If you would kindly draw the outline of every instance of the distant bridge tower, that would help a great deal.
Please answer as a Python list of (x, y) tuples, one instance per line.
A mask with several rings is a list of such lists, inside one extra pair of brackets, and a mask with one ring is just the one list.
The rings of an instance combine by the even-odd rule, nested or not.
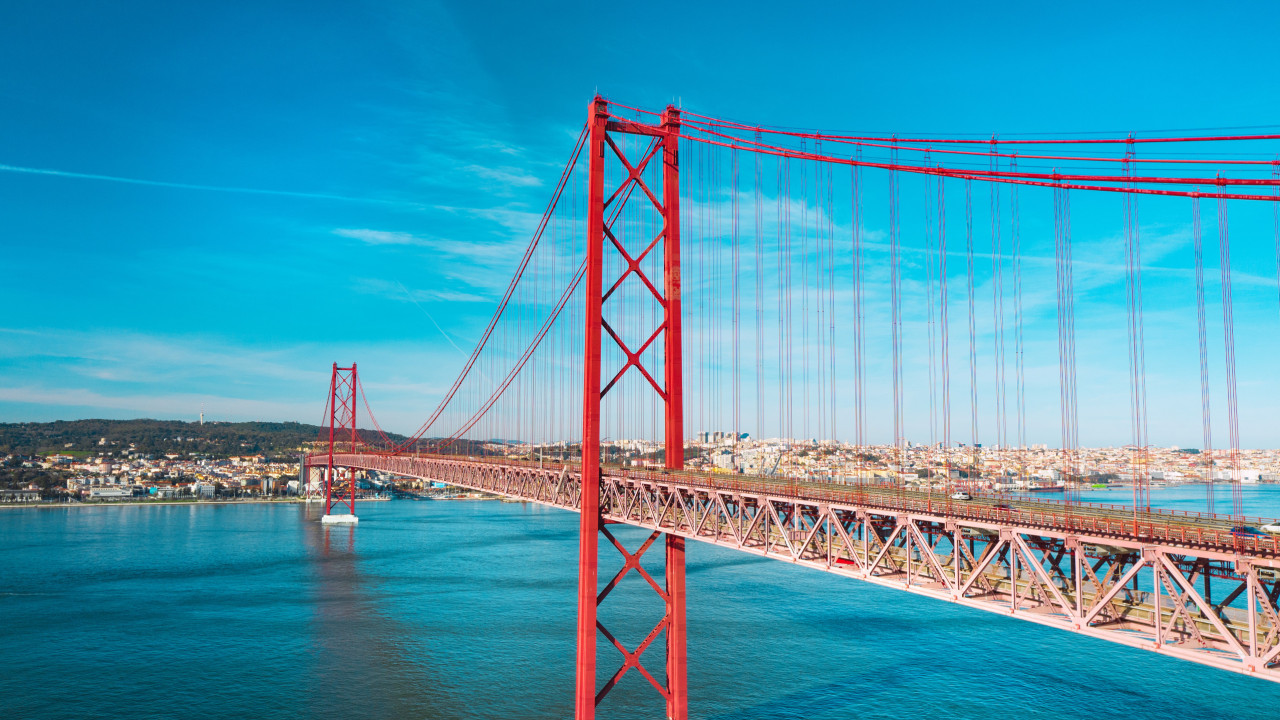
[[(325, 512), (321, 523), (330, 524), (353, 524), (358, 522), (355, 512), (355, 496), (356, 486), (355, 471), (351, 468), (334, 468), (335, 451), (357, 452), (358, 439), (356, 418), (357, 396), (357, 370), (355, 362), (348, 368), (339, 368), (335, 361), (332, 367), (331, 386), (328, 413), (328, 459), (325, 469)], [(348, 494), (347, 498), (340, 497), (345, 490)], [(335, 507), (339, 508), (340, 512), (334, 513)]]
[[(603, 525), (600, 508), (601, 399), (632, 366), (647, 376), (665, 409), (665, 466), (670, 469), (684, 468), (680, 290), (679, 165), (680, 110), (668, 105), (659, 125), (648, 125), (611, 118), (606, 100), (596, 96), (589, 110), (587, 244), (584, 386), (583, 403), (579, 582), (575, 708), (577, 720), (593, 720), (595, 707), (630, 668), (644, 674), (666, 702), (668, 720), (687, 720), (685, 589), (685, 539), (666, 534), (665, 590), (661, 592), (667, 612), (651, 636), (666, 632), (666, 683), (658, 683), (639, 663), (648, 641), (634, 650), (624, 650), (624, 664), (599, 691), (596, 686), (596, 643), (599, 633), (621, 649), (617, 641), (599, 622), (598, 548), (601, 533), (622, 552), (627, 561), (618, 577), (639, 565), (640, 556), (658, 536), (657, 531), (635, 554), (625, 550)], [(664, 382), (661, 390), (640, 361), (641, 352), (630, 350), (603, 318), (602, 307), (615, 288), (633, 273), (656, 294), (661, 286), (662, 323), (652, 333), (664, 333)], [(615, 233), (606, 212), (610, 204), (631, 194), (623, 192), (639, 188), (638, 201), (652, 203), (662, 221), (662, 277), (654, 284), (644, 275), (640, 264), (648, 250), (633, 259)], [(629, 361), (602, 390), (601, 386), (602, 330), (621, 347)], [(646, 136), (654, 140), (646, 156), (627, 160), (621, 147), (610, 138), (610, 133)], [(629, 267), (606, 293), (603, 279), (604, 253), (615, 247)], [(605, 162), (614, 156), (628, 178), (607, 201), (604, 188)], [(662, 188), (656, 193), (641, 179), (645, 168), (652, 159), (659, 159)]]

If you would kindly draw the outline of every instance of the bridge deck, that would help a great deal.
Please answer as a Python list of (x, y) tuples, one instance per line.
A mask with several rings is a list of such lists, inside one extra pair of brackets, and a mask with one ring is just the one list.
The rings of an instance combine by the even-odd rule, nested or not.
[[(1228, 517), (1166, 511), (1138, 512), (1127, 508), (977, 496), (972, 501), (952, 501), (948, 496), (875, 485), (854, 485), (684, 472), (657, 472), (607, 466), (602, 469), (601, 508), (606, 519), (712, 543), (1223, 668), (1280, 682), (1280, 555), (1276, 538), (1233, 535)], [(460, 457), (348, 454), (335, 456), (335, 464), (433, 480), (576, 511), (581, 485), (576, 466)], [(308, 465), (323, 466), (328, 456), (312, 456)]]
[(1277, 521), (1261, 518), (1234, 520), (1228, 516), (1169, 510), (1136, 511), (1128, 506), (1075, 503), (974, 492), (968, 501), (952, 500), (948, 493), (921, 491), (874, 483), (860, 484), (828, 483), (788, 478), (699, 473), (684, 471), (639, 471), (627, 468), (605, 466), (603, 473), (648, 482), (663, 482), (675, 478), (689, 486), (718, 491), (762, 493), (809, 502), (849, 503), (891, 511), (912, 513), (925, 512), (943, 517), (1039, 527), (1142, 541), (1156, 541), (1269, 556), (1280, 555), (1280, 535), (1253, 536), (1232, 533), (1230, 528), (1240, 525), (1259, 526)]

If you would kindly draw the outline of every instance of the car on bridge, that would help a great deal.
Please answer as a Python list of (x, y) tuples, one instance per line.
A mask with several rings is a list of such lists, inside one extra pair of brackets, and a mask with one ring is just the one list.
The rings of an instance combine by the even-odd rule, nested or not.
[(1253, 526), (1238, 525), (1231, 528), (1231, 534), (1238, 538), (1264, 538), (1269, 537), (1269, 534)]
[(967, 501), (972, 500), (972, 496), (967, 492), (961, 491), (951, 493), (950, 497), (952, 500)]

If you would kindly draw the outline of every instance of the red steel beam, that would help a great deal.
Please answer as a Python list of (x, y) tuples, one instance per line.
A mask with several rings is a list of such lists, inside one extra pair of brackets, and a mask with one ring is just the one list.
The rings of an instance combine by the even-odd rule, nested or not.
[[(603, 692), (595, 693), (596, 667), (595, 649), (598, 624), (598, 534), (602, 529), (600, 515), (600, 408), (602, 395), (634, 364), (647, 378), (665, 404), (664, 426), (667, 469), (684, 469), (680, 280), (679, 169), (680, 112), (670, 106), (657, 126), (609, 121), (608, 104), (598, 97), (592, 102), (588, 145), (589, 173), (587, 236), (582, 485), (580, 533), (578, 647), (575, 709), (578, 720), (594, 718), (594, 707), (620, 675), (615, 675)], [(608, 205), (624, 191), (621, 187), (607, 202), (604, 197), (603, 178), (606, 146), (612, 150), (629, 175), (623, 187), (638, 183), (663, 218), (663, 295), (658, 298), (664, 310), (664, 320), (638, 352), (632, 353), (603, 320), (602, 303), (630, 272), (635, 272), (657, 297), (657, 292), (619, 240), (611, 235), (604, 215)], [(665, 602), (665, 616), (659, 628), (666, 632), (667, 683), (661, 689), (669, 720), (687, 720), (687, 647), (684, 538), (667, 534), (665, 541), (665, 591), (657, 590)], [(602, 392), (600, 375), (602, 330), (607, 331), (628, 356), (628, 362)], [(608, 135), (609, 131), (657, 137), (661, 147), (653, 147), (635, 167)], [(628, 269), (608, 293), (603, 293), (603, 259), (606, 235), (628, 263)], [(660, 388), (638, 359), (660, 332), (664, 334), (664, 384)], [(663, 198), (661, 204), (640, 177), (643, 168), (659, 149), (663, 160)], [(643, 648), (629, 656), (624, 650), (624, 671), (638, 660)]]
[(598, 585), (598, 547), (600, 523), (600, 421), (601, 379), (602, 277), (604, 241), (604, 171), (606, 126), (608, 121), (608, 103), (597, 96), (589, 107), (589, 137), (587, 147), (589, 162), (587, 224), (587, 256), (585, 298), (584, 382), (583, 402), (578, 607), (575, 710), (576, 720), (593, 720), (596, 700), (596, 657)]
[[(666, 326), (664, 367), (666, 392), (665, 441), (665, 467), (681, 471), (684, 467), (681, 313), (679, 166), (680, 110), (669, 105), (662, 118), (664, 218), (665, 222), (664, 259), (665, 322)], [(685, 539), (667, 533), (666, 542), (667, 630), (668, 720), (688, 720), (686, 595), (685, 588)]]
[(335, 474), (334, 463), (335, 424), (336, 416), (338, 371), (336, 361), (332, 366), (330, 398), (330, 418), (328, 448), (328, 460), (325, 477), (325, 514), (329, 513), (331, 506), (331, 491), (333, 480)]
[[(352, 452), (356, 451), (358, 438), (356, 397), (357, 391), (357, 364), (353, 362), (350, 368), (349, 383), (350, 392), (349, 401), (350, 439)], [(348, 474), (350, 483), (349, 510), (351, 515), (355, 516), (356, 488), (356, 483), (353, 470), (349, 470)]]

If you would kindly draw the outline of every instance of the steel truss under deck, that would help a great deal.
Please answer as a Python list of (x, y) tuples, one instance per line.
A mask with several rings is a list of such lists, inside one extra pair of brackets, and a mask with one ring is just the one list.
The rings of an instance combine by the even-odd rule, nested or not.
[[(1237, 672), (1280, 682), (1280, 558), (1273, 547), (1238, 547), (1200, 539), (1152, 538), (1118, 523), (1074, 523), (1097, 529), (1094, 533), (1050, 528), (1047, 518), (1023, 512), (1006, 520), (962, 516), (944, 502), (932, 510), (869, 493), (862, 501), (840, 501), (803, 483), (751, 486), (751, 482), (685, 474), (652, 474), (602, 467), (599, 505), (604, 519), (756, 554)], [(429, 456), (334, 455), (335, 465), (431, 480), (576, 511), (582, 494), (577, 466), (537, 467), (518, 463)], [(325, 465), (328, 456), (309, 457), (308, 464)]]

